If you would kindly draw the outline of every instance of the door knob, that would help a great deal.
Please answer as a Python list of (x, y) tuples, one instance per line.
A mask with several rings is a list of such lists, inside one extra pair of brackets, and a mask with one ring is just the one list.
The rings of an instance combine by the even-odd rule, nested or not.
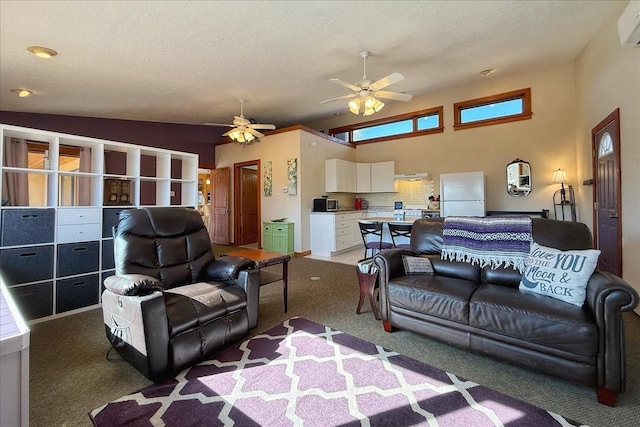
[(617, 213), (615, 214), (611, 214), (610, 213), (609, 218), (618, 218), (618, 214)]

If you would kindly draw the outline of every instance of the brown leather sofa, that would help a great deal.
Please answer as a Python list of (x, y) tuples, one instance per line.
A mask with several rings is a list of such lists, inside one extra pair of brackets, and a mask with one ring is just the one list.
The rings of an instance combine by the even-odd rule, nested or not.
[[(455, 345), (596, 388), (599, 402), (614, 407), (617, 395), (625, 390), (625, 349), (622, 313), (638, 306), (638, 293), (618, 276), (596, 270), (589, 279), (586, 300), (582, 308), (547, 296), (519, 290), (520, 272), (511, 268), (481, 268), (476, 264), (444, 260), (440, 256), (443, 240), (443, 218), (416, 220), (411, 235), (411, 250), (391, 249), (376, 255), (374, 260), (379, 269), (381, 317), (385, 331), (391, 332), (393, 327), (411, 331)], [(592, 236), (587, 226), (581, 223), (532, 218), (532, 239), (541, 245), (564, 250), (592, 249)], [(402, 254), (427, 256), (431, 260), (435, 275), (405, 274)]]
[(114, 249), (116, 275), (105, 279), (105, 289), (102, 295), (103, 314), (107, 338), (122, 357), (149, 379), (159, 380), (174, 372), (189, 366), (246, 335), (257, 323), (259, 292), (259, 271), (253, 269), (254, 263), (248, 259), (236, 257), (221, 257), (215, 260), (208, 233), (198, 212), (192, 209), (171, 207), (122, 210), (114, 233)]

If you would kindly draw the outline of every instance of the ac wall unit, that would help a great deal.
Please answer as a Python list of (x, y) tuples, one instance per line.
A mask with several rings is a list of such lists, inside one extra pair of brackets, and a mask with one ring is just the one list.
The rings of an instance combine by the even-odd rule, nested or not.
[(622, 45), (630, 45), (636, 47), (640, 47), (640, 0), (631, 0), (618, 20), (618, 33), (620, 41)]

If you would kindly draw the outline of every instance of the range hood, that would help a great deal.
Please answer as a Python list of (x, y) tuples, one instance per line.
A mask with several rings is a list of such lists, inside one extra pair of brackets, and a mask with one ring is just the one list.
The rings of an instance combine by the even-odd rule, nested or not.
[(429, 178), (429, 173), (407, 173), (403, 174), (398, 174), (394, 175), (394, 181), (415, 181), (428, 180)]

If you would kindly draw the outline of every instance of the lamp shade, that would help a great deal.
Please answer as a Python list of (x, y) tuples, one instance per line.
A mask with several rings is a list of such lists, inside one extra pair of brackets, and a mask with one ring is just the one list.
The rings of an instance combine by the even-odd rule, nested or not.
[(358, 115), (360, 110), (361, 102), (362, 101), (358, 98), (351, 100), (348, 104), (349, 110), (354, 114)]
[(553, 172), (552, 184), (553, 183), (563, 183), (568, 182), (566, 171), (559, 169)]

